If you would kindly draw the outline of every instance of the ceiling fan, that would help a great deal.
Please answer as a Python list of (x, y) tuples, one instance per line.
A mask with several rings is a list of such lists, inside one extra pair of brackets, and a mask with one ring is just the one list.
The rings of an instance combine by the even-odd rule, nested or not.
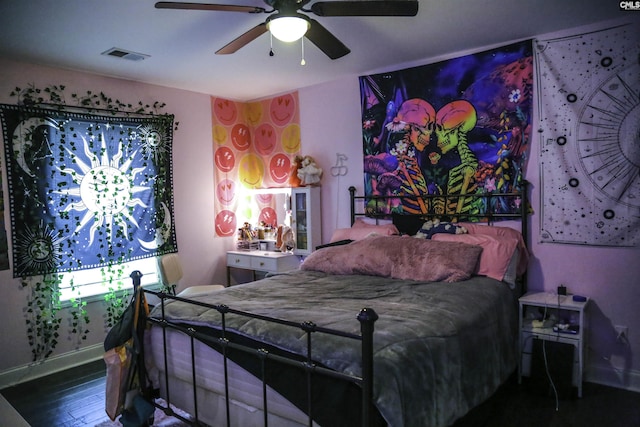
[[(350, 49), (346, 46), (317, 21), (300, 12), (311, 13), (320, 17), (343, 16), (415, 16), (418, 11), (418, 0), (401, 0), (385, 1), (371, 0), (349, 1), (321, 1), (313, 3), (308, 10), (304, 7), (312, 0), (263, 0), (271, 9), (253, 6), (172, 2), (156, 2), (155, 7), (159, 9), (182, 9), (250, 13), (254, 14), (265, 13), (270, 15), (265, 22), (258, 24), (217, 51), (216, 54), (232, 54), (269, 30), (273, 36), (284, 41), (293, 41), (305, 36), (331, 59), (337, 59), (350, 53)], [(298, 26), (298, 33), (294, 35), (282, 35), (278, 32), (280, 25), (288, 22)]]

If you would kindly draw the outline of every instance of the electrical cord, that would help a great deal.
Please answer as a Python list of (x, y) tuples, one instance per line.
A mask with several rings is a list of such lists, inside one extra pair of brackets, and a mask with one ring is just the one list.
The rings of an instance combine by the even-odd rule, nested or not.
[[(545, 370), (549, 381), (553, 390), (556, 404), (555, 407), (556, 412), (559, 411), (559, 398), (557, 390), (549, 370), (547, 355), (546, 350), (546, 339), (543, 339), (542, 341), (543, 358), (545, 366)], [(548, 306), (545, 300), (545, 307), (543, 315), (543, 323), (547, 316), (547, 310)], [(558, 313), (559, 315), (560, 303), (560, 299), (558, 294)]]

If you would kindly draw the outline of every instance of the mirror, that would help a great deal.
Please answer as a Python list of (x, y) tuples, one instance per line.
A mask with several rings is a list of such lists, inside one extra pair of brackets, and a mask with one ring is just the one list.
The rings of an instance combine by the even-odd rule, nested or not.
[(275, 231), (278, 225), (290, 225), (290, 219), (291, 211), (290, 204), (291, 188), (271, 188), (269, 189), (246, 189), (240, 196), (238, 207), (237, 216), (239, 226), (245, 223), (249, 223), (253, 229), (263, 228), (266, 232), (265, 237), (259, 240), (275, 240)]

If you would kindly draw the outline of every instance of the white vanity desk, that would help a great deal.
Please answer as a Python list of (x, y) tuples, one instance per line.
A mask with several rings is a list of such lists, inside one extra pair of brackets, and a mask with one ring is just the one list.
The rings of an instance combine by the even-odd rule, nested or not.
[(300, 258), (293, 254), (280, 252), (256, 250), (254, 251), (227, 251), (227, 286), (231, 286), (231, 268), (250, 270), (253, 272), (253, 280), (256, 280), (256, 271), (269, 272), (267, 273), (283, 272), (298, 269), (300, 265)]

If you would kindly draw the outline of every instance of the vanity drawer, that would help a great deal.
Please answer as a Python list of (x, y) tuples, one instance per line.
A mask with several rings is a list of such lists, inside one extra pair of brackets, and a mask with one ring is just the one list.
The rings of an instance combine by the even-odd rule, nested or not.
[(267, 256), (255, 256), (257, 257), (252, 257), (251, 262), (251, 268), (259, 271), (276, 272), (278, 271), (279, 263), (279, 258), (270, 258)]
[(294, 254), (277, 252), (263, 251), (250, 251), (246, 252), (234, 251), (227, 251), (227, 285), (231, 286), (231, 269), (244, 269), (253, 271), (253, 280), (256, 281), (256, 271), (268, 273), (284, 272), (300, 268), (300, 258)]
[(231, 267), (240, 268), (252, 269), (252, 257), (248, 254), (227, 253), (227, 266)]

